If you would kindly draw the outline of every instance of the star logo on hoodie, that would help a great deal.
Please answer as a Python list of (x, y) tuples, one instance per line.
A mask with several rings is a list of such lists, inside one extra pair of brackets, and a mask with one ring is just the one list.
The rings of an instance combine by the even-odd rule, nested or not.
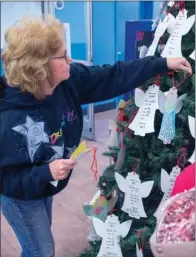
[[(63, 158), (64, 152), (64, 143), (60, 146), (50, 146), (55, 153), (54, 154), (49, 160), (48, 162), (50, 162), (56, 159), (60, 159)], [(66, 147), (65, 149), (67, 153), (66, 158), (70, 158), (71, 155), (76, 148), (76, 146), (72, 146), (74, 147)]]
[(64, 144), (61, 145), (63, 146), (50, 146), (51, 149), (52, 147), (52, 149), (55, 153), (54, 154), (50, 159), (48, 162), (50, 162), (56, 159), (59, 159), (63, 157), (64, 149)]
[(45, 133), (44, 128), (44, 122), (36, 122), (28, 116), (26, 118), (26, 123), (13, 127), (12, 129), (22, 135), (26, 137), (26, 142), (29, 155), (32, 162), (33, 162), (34, 156), (37, 150), (38, 150), (42, 143), (49, 143), (49, 138), (47, 134)]

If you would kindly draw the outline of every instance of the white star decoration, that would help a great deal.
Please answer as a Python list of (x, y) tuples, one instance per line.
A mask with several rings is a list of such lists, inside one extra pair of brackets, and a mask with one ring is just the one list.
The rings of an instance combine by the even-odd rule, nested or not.
[(64, 144), (61, 145), (63, 146), (50, 146), (53, 150), (55, 153), (50, 159), (49, 162), (51, 162), (53, 160), (58, 159), (63, 157), (64, 149)]
[[(61, 146), (50, 146), (55, 152), (55, 153), (50, 159), (48, 162), (50, 162), (54, 160), (55, 159), (59, 159), (63, 157), (64, 149), (64, 144)], [(74, 146), (73, 148), (69, 148), (67, 147), (66, 149), (68, 152), (67, 158), (71, 158), (70, 157), (72, 153), (76, 147)], [(58, 183), (58, 180), (54, 181), (49, 182), (54, 186), (57, 187)]]
[(34, 122), (28, 115), (26, 118), (26, 123), (22, 124), (12, 128), (13, 130), (26, 137), (26, 142), (28, 150), (29, 155), (32, 162), (33, 162), (34, 156), (36, 152), (42, 143), (49, 143), (49, 139), (48, 135), (44, 132), (44, 122)]

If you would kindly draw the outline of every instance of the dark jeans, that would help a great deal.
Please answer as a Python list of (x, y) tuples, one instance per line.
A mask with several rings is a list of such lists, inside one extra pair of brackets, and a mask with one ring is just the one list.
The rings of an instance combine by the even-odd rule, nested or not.
[(51, 197), (42, 200), (28, 201), (17, 200), (3, 196), (1, 196), (1, 206), (3, 214), (14, 231), (19, 241), (22, 248), (22, 253), (21, 257), (55, 257), (55, 247), (53, 238), (51, 230), (52, 210), (52, 206), (53, 198)]

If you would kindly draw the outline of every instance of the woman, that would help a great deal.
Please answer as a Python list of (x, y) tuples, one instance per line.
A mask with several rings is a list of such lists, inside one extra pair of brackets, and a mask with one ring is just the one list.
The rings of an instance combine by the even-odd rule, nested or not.
[(151, 57), (131, 62), (119, 62), (112, 66), (110, 65), (87, 67), (81, 64), (71, 64), (71, 59), (67, 54), (66, 46), (64, 41), (62, 24), (56, 19), (39, 20), (33, 19), (25, 19), (18, 22), (7, 31), (5, 35), (6, 46), (2, 54), (6, 77), (6, 82), (2, 83), (1, 102), (0, 164), (1, 176), (2, 212), (13, 229), (22, 247), (22, 256), (55, 257), (55, 248), (51, 228), (52, 196), (58, 193), (66, 187), (76, 162), (68, 158), (80, 141), (83, 124), (81, 105), (113, 98), (139, 86), (159, 73), (168, 71), (168, 69), (185, 71), (191, 73), (191, 66), (184, 58), (168, 59)]

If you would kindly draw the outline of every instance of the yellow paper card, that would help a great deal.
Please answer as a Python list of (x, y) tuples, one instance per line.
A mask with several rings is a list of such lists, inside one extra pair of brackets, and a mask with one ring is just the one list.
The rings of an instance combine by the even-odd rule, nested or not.
[(87, 148), (86, 142), (84, 141), (83, 140), (80, 144), (75, 150), (72, 154), (70, 158), (73, 159), (77, 159), (80, 155), (85, 153), (88, 149)]

